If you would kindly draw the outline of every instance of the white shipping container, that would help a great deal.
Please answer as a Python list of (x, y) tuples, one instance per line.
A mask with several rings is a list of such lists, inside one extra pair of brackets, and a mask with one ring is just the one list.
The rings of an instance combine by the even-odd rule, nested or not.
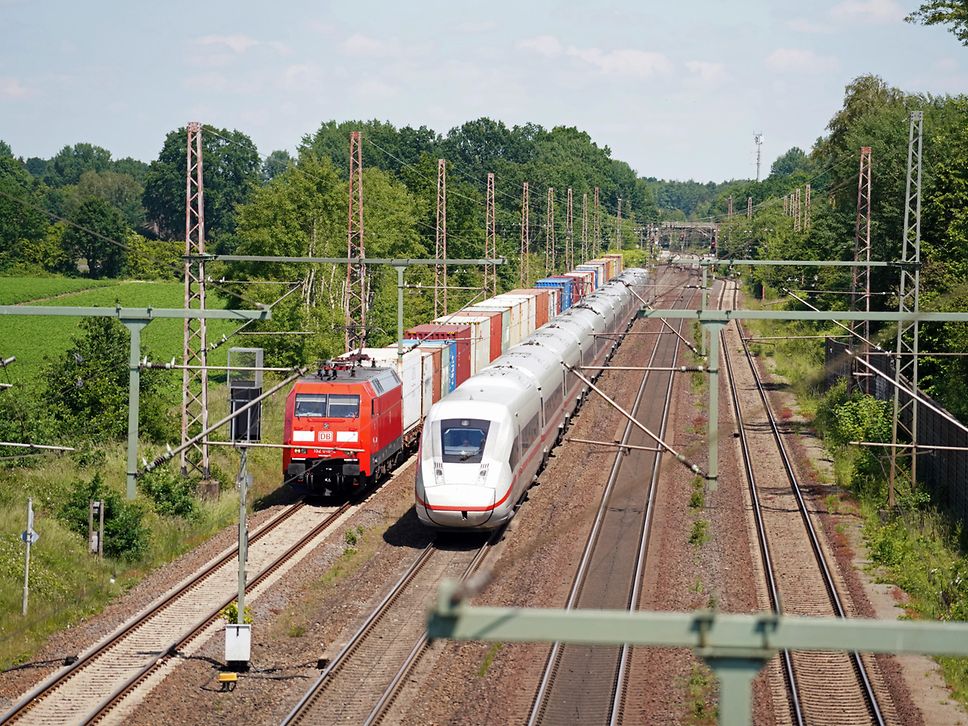
[(537, 298), (535, 294), (523, 293), (507, 293), (504, 297), (516, 299), (520, 302), (521, 308), (521, 320), (522, 340), (530, 336), (536, 328), (536, 304)]
[(511, 313), (509, 324), (509, 348), (519, 344), (526, 336), (524, 323), (527, 311), (527, 301), (521, 297), (523, 296), (506, 293), (493, 298), (494, 304), (508, 305)]
[(360, 352), (376, 362), (377, 366), (394, 368), (401, 380), (402, 384), (403, 416), (403, 427), (405, 433), (422, 421), (423, 401), (422, 351), (416, 350), (410, 350), (401, 357), (397, 356), (397, 346), (385, 348), (363, 348)]
[(421, 418), (425, 418), (433, 402), (433, 385), (435, 373), (434, 364), (434, 355), (432, 351), (421, 351), (422, 377)]
[(453, 314), (443, 318), (439, 318), (433, 322), (441, 322), (446, 321), (453, 324), (464, 324), (471, 325), (471, 368), (470, 375), (474, 375), (490, 363), (490, 317), (467, 314)]
[(549, 308), (549, 313), (548, 318), (549, 322), (555, 318), (559, 313), (558, 311), (560, 308), (559, 296), (561, 292), (560, 288), (552, 287), (548, 288), (543, 288), (548, 292)]

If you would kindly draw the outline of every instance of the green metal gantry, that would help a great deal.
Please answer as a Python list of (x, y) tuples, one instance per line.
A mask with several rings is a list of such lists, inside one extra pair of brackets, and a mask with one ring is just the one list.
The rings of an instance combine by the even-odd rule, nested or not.
[(53, 306), (33, 306), (5, 305), (0, 307), (0, 315), (88, 317), (109, 317), (118, 319), (128, 329), (130, 336), (129, 363), (129, 402), (127, 444), (126, 489), (127, 499), (134, 499), (136, 495), (138, 428), (140, 393), (140, 339), (142, 329), (154, 319), (199, 319), (264, 320), (271, 319), (270, 309), (256, 310), (242, 310), (145, 308)]
[(745, 726), (752, 723), (751, 681), (767, 662), (780, 650), (815, 650), (881, 653), (914, 653), (968, 656), (968, 622), (901, 621), (782, 616), (773, 613), (751, 614), (724, 614), (713, 611), (685, 612), (665, 612), (571, 609), (484, 607), (464, 605), (463, 599), (474, 592), (462, 592), (462, 585), (445, 580), (426, 622), (430, 639), (475, 640), (497, 642), (555, 642), (578, 645), (676, 647), (690, 648), (709, 665), (719, 680), (719, 723), (725, 726)]

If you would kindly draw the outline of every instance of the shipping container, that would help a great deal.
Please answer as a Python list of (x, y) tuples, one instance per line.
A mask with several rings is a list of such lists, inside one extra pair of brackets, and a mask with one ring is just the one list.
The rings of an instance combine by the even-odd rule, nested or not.
[(423, 341), (439, 340), (450, 341), (454, 343), (453, 353), (455, 358), (454, 388), (471, 376), (471, 345), (472, 331), (470, 326), (466, 324), (446, 324), (426, 323), (411, 328), (404, 334), (409, 338), (414, 338)]
[[(443, 365), (444, 346), (434, 345), (419, 345), (417, 349), (424, 353), (423, 363), (424, 367), (431, 366), (431, 374), (433, 383), (432, 392), (432, 402), (435, 403), (445, 395), (448, 384), (447, 378), (448, 374)], [(408, 343), (405, 339), (404, 344)]]
[[(379, 367), (389, 367), (395, 369), (402, 383), (403, 431), (406, 432), (420, 424), (424, 415), (424, 397), (430, 399), (430, 381), (424, 379), (422, 367), (423, 352), (411, 349), (399, 357), (397, 346), (389, 348), (363, 348), (358, 351), (363, 367), (373, 362)], [(429, 401), (425, 408), (429, 411)]]
[(420, 343), (420, 347), (425, 349), (432, 348), (438, 348), (441, 352), (441, 364), (442, 368), (441, 381), (441, 397), (445, 396), (456, 387), (456, 343), (452, 340), (427, 340)]
[(550, 279), (563, 280), (567, 280), (568, 284), (567, 293), (570, 294), (570, 306), (578, 302), (582, 296), (581, 293), (581, 280), (575, 278), (575, 277), (567, 275), (555, 275)]
[(512, 290), (510, 294), (521, 294), (533, 296), (535, 305), (535, 329), (539, 328), (547, 323), (555, 314), (552, 308), (553, 301), (547, 289), (535, 288), (528, 288), (526, 289), (518, 289)]
[(510, 312), (506, 307), (498, 305), (488, 305), (489, 301), (464, 308), (464, 314), (480, 315), (489, 317), (491, 321), (490, 334), (490, 349), (491, 361), (501, 355), (508, 347)]
[(535, 311), (536, 307), (534, 294), (527, 294), (505, 293), (494, 299), (504, 302), (513, 302), (518, 306), (519, 314), (519, 325), (520, 335), (519, 342), (522, 341), (533, 333), (535, 329)]
[(578, 281), (579, 299), (584, 297), (594, 291), (594, 274), (590, 271), (575, 271), (566, 273), (565, 276), (569, 276)]
[(526, 336), (527, 323), (526, 319), (528, 310), (527, 300), (521, 296), (502, 294), (490, 299), (487, 303), (507, 309), (509, 314), (508, 341), (508, 349), (520, 343)]
[[(442, 319), (455, 323), (469, 325), (471, 329), (471, 345), (472, 349), (471, 368), (471, 375), (474, 375), (488, 365), (491, 361), (490, 352), (490, 340), (491, 320), (489, 316), (461, 314), (451, 314)], [(431, 322), (441, 322), (440, 318)]]
[(611, 271), (611, 278), (617, 277), (619, 275), (624, 271), (624, 257), (619, 253), (604, 254), (604, 258), (613, 260), (614, 267)]
[(537, 280), (534, 285), (538, 288), (551, 288), (559, 290), (557, 309), (558, 313), (564, 312), (571, 306), (572, 298), (571, 290), (572, 286), (571, 280), (554, 277), (548, 277)]

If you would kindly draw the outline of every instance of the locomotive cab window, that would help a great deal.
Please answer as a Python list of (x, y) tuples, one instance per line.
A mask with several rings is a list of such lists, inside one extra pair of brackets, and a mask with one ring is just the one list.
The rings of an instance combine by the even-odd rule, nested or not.
[(440, 425), (441, 439), (444, 463), (477, 463), (481, 462), (490, 422), (485, 420), (477, 419), (443, 419)]
[(328, 394), (297, 394), (295, 402), (295, 417), (326, 417), (327, 402)]
[(336, 394), (330, 394), (329, 399), (329, 408), (328, 417), (333, 418), (359, 418), (360, 395)]

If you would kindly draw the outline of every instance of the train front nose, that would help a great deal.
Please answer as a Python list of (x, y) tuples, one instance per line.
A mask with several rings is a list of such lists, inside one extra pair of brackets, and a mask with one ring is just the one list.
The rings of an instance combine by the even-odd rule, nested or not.
[(420, 520), (426, 524), (433, 526), (460, 529), (482, 527), (491, 520), (494, 510), (495, 491), (491, 488), (477, 485), (444, 484), (427, 488), (418, 494), (416, 511)]

